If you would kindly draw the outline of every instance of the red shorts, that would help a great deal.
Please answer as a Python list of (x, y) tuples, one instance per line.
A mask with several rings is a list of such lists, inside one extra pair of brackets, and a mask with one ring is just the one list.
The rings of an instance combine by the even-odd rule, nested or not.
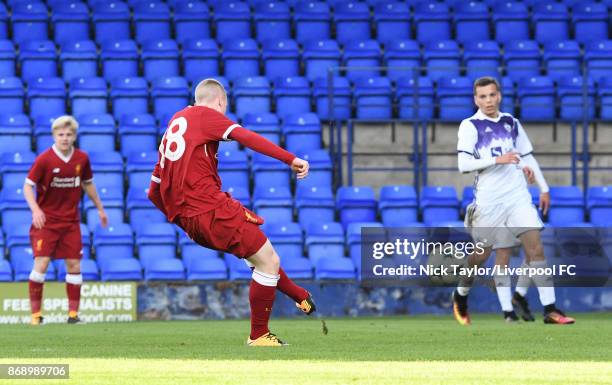
[(259, 225), (263, 224), (263, 219), (244, 207), (237, 201), (230, 198), (222, 202), (214, 210), (191, 217), (182, 217), (176, 222), (187, 234), (195, 242), (205, 247), (225, 252), (231, 253), (240, 258), (248, 258), (255, 254), (267, 241), (265, 234), (260, 230)]
[(34, 257), (51, 257), (55, 259), (82, 259), (82, 242), (79, 222), (53, 222), (47, 221), (42, 229), (36, 229), (32, 226), (30, 229), (30, 238)]

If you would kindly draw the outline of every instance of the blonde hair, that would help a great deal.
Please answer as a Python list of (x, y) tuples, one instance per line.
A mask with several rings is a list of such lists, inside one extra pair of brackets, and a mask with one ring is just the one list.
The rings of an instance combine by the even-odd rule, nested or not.
[(195, 104), (197, 105), (208, 104), (214, 101), (214, 99), (218, 97), (224, 97), (227, 101), (227, 95), (226, 91), (224, 87), (218, 80), (212, 78), (208, 78), (199, 82), (195, 89)]
[(66, 128), (71, 129), (72, 133), (76, 135), (79, 125), (74, 117), (68, 115), (64, 115), (57, 118), (53, 121), (51, 129), (52, 133), (59, 129)]

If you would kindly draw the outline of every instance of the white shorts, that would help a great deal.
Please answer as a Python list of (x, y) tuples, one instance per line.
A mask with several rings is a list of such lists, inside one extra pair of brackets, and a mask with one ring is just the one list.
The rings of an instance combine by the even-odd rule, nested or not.
[(534, 205), (530, 202), (521, 201), (516, 203), (510, 204), (503, 203), (489, 206), (477, 206), (474, 202), (467, 206), (464, 224), (469, 230), (475, 242), (482, 242), (485, 247), (493, 247), (493, 249), (512, 247), (517, 246), (519, 243), (517, 238), (523, 233), (530, 230), (541, 230), (544, 226)]

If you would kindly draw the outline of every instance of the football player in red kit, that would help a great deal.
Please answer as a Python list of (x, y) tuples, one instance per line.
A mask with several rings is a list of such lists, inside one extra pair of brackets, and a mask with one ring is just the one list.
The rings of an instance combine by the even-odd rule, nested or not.
[(32, 212), (32, 225), (30, 231), (30, 236), (34, 259), (34, 266), (29, 278), (29, 291), (33, 325), (42, 324), (41, 305), (45, 275), (51, 258), (64, 259), (66, 264), (66, 288), (69, 305), (68, 323), (72, 324), (81, 322), (78, 316), (82, 278), (80, 266), (82, 255), (82, 245), (80, 227), (79, 201), (84, 190), (97, 208), (101, 224), (106, 227), (108, 219), (95, 187), (90, 163), (87, 154), (74, 147), (78, 126), (77, 120), (70, 116), (61, 116), (52, 123), (52, 131), (54, 142), (51, 148), (45, 151), (38, 156), (28, 174), (23, 189), (25, 198)]
[(173, 115), (159, 147), (159, 160), (152, 174), (149, 198), (167, 217), (169, 221), (177, 224), (198, 244), (213, 249), (231, 253), (238, 257), (246, 260), (253, 269), (249, 295), (251, 310), (251, 332), (246, 344), (250, 346), (281, 346), (285, 344), (268, 330), (268, 323), (277, 289), (289, 296), (304, 313), (310, 314), (316, 309), (309, 292), (294, 283), (280, 267), (280, 260), (271, 243), (260, 229), (263, 219), (244, 207), (227, 193), (221, 191), (221, 180), (217, 171), (217, 153), (220, 141), (234, 140), (251, 149), (284, 162), (296, 173), (298, 179), (306, 177), (310, 168), (308, 162), (286, 151), (259, 135), (242, 127), (225, 116), (227, 105), (227, 94), (222, 84), (213, 79), (205, 79), (198, 84), (195, 90), (195, 105), (187, 107)]

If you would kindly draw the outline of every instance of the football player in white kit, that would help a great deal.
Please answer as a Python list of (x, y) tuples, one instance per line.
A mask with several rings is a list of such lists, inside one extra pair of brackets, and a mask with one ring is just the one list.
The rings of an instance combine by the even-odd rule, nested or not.
[[(550, 201), (547, 185), (533, 153), (533, 148), (521, 124), (512, 115), (498, 111), (501, 100), (501, 87), (495, 78), (485, 77), (476, 80), (474, 84), (474, 101), (479, 109), (473, 116), (462, 121), (458, 134), (458, 168), (461, 173), (476, 172), (474, 201), (467, 207), (465, 222), (476, 242), (482, 242), (485, 248), (483, 254), (474, 253), (468, 257), (468, 266), (479, 266), (487, 260), (493, 249), (498, 250), (497, 264), (507, 265), (511, 247), (515, 246), (518, 237), (525, 251), (527, 266), (534, 268), (547, 267), (539, 232), (543, 226), (528, 190), (526, 179), (535, 180), (542, 192), (540, 205), (546, 210)], [(531, 277), (538, 289), (540, 300), (544, 308), (544, 323), (573, 324), (574, 320), (555, 307), (555, 295), (552, 277), (543, 275)], [(510, 275), (499, 275), (495, 280), (505, 317), (516, 318), (512, 304), (516, 305), (521, 314), (525, 309), (529, 312), (525, 297), (518, 292), (511, 300)], [(453, 310), (455, 317), (460, 324), (467, 325), (471, 323), (468, 311), (467, 298), (474, 276), (461, 278), (459, 285), (453, 293)]]

